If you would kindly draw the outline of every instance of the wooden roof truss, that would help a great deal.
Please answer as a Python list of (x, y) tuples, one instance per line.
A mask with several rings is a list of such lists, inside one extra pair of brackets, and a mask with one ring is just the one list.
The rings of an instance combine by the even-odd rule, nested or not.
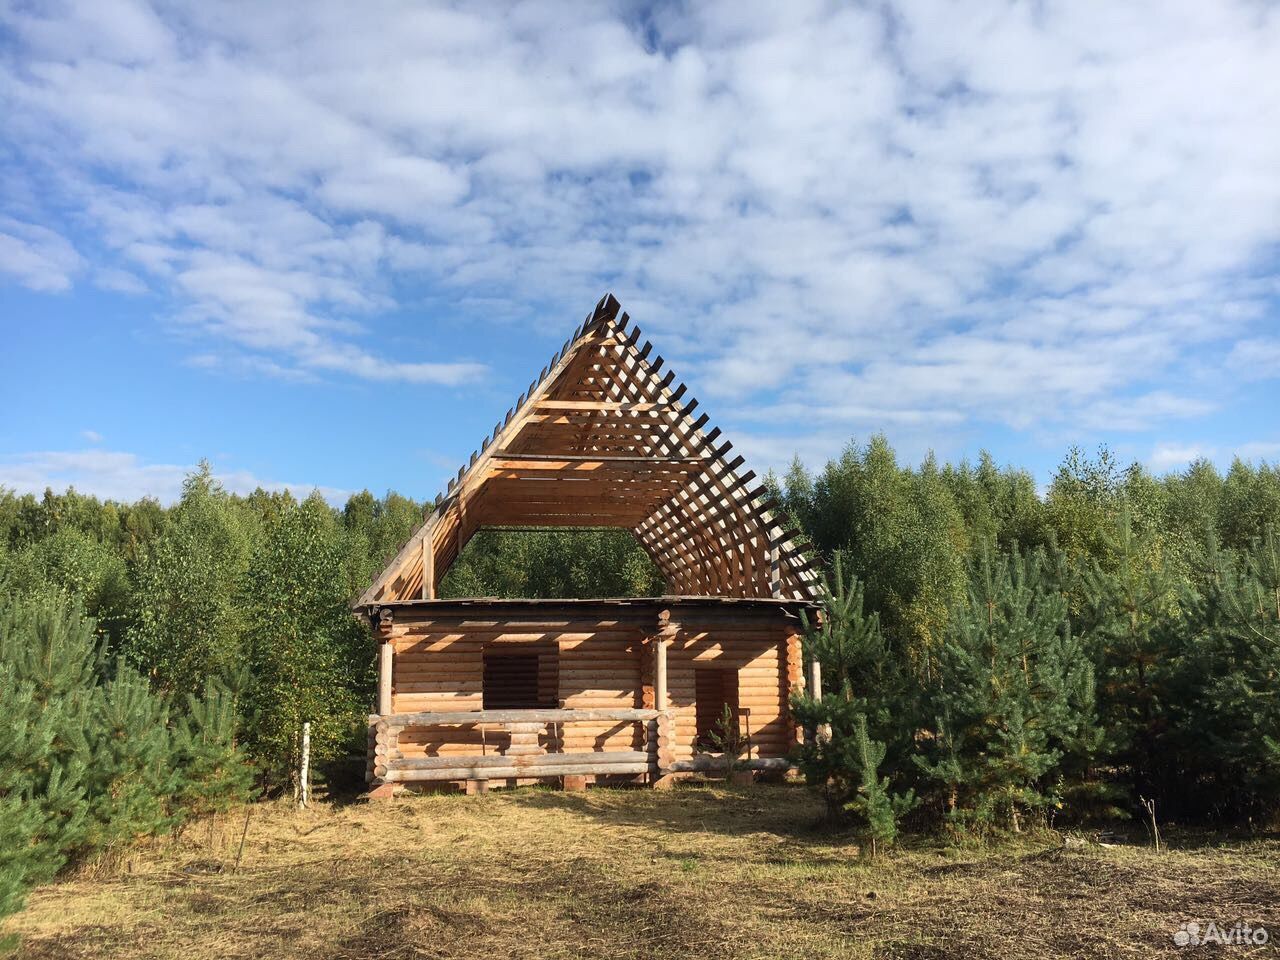
[(641, 335), (612, 295), (607, 294), (449, 484), (424, 522), (356, 605), (434, 597), (440, 579), (476, 531), (483, 527), (614, 527), (630, 529), (663, 574), (671, 591), (682, 595), (815, 600), (818, 583), (814, 553), (781, 521), (779, 511), (751, 471), (738, 472), (744, 463), (690, 396)]

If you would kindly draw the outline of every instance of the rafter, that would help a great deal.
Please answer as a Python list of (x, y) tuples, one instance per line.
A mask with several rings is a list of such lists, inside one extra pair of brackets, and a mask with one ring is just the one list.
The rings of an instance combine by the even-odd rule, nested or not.
[(606, 296), (495, 428), (438, 500), (428, 519), (357, 603), (429, 595), (475, 531), (485, 526), (619, 527), (631, 530), (676, 592), (743, 597), (786, 596), (810, 600), (816, 584), (806, 545), (796, 542), (766, 501), (763, 489), (752, 489), (753, 473), (738, 474), (742, 457), (730, 459), (731, 449), (673, 375), (612, 296)]

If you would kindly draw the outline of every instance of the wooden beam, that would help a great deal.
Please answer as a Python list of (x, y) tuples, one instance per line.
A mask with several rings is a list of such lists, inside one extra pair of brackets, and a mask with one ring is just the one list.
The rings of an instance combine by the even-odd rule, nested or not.
[(547, 400), (537, 401), (535, 408), (546, 410), (593, 411), (628, 411), (645, 412), (666, 409), (668, 405), (660, 403), (632, 403), (609, 401), (568, 400)]
[(429, 522), (429, 526), (422, 539), (421, 561), (422, 571), (422, 598), (426, 600), (433, 600), (436, 596), (435, 565), (434, 524)]
[(392, 714), (392, 687), (394, 646), (389, 637), (383, 639), (379, 646), (378, 708), (378, 712), (382, 717)]
[(667, 645), (670, 626), (670, 614), (669, 610), (662, 610), (658, 617), (658, 630), (654, 639), (654, 653), (655, 657), (654, 670), (654, 682), (655, 710), (660, 711), (667, 710), (668, 704)]
[[(650, 761), (632, 762), (612, 762), (607, 759), (611, 754), (599, 753), (600, 760), (577, 764), (564, 764), (553, 762), (544, 762), (537, 765), (476, 768), (466, 765), (466, 758), (458, 758), (459, 764), (455, 768), (434, 770), (400, 770), (393, 765), (387, 769), (382, 778), (386, 783), (441, 780), (496, 779), (555, 777), (570, 775), (634, 775), (652, 772)], [(542, 760), (552, 760), (555, 755), (543, 755)]]
[(545, 723), (549, 722), (604, 721), (628, 722), (655, 719), (658, 711), (630, 708), (612, 709), (527, 709), (462, 711), (436, 711), (396, 714), (371, 718), (380, 729), (441, 725), (502, 724), (525, 722)]
[(647, 763), (649, 758), (647, 751), (601, 751), (514, 755), (508, 754), (492, 754), (480, 756), (444, 756), (397, 759), (388, 764), (389, 769), (406, 770), (427, 770), (457, 767), (477, 768), (510, 767), (523, 768), (533, 765), (568, 765), (598, 763)]

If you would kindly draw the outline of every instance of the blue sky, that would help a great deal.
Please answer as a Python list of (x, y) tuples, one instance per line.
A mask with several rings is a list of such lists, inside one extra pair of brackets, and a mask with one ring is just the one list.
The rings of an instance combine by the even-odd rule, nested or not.
[(906, 459), (974, 457), (984, 448), (1047, 479), (1069, 444), (1104, 444), (1163, 473), (1198, 457), (1280, 460), (1280, 7), (1257, 2), (808, 4), (273, 4), (262, 7), (104, 0), (81, 4), (0, 1), (0, 485), (27, 491), (67, 485), (108, 497), (175, 496), (184, 472), (205, 456), (230, 488), (317, 487), (333, 500), (363, 487), (431, 497), (606, 290), (612, 290), (754, 468), (784, 467), (794, 453), (818, 465), (850, 440), (885, 432)]

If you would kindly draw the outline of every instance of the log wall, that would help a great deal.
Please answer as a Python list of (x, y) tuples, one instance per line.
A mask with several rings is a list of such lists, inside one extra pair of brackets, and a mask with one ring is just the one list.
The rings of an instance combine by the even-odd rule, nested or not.
[(794, 630), (779, 616), (728, 619), (718, 610), (672, 610), (673, 623), (679, 616), (676, 632), (668, 650), (668, 686), (670, 706), (675, 712), (674, 752), (676, 761), (690, 760), (694, 756), (697, 736), (696, 669), (705, 668), (725, 670), (736, 676), (738, 709), (750, 709), (750, 714), (739, 721), (745, 731), (749, 729), (752, 758), (784, 757), (795, 742), (795, 729), (787, 706), (790, 693), (788, 663), (788, 638)]
[[(538, 706), (572, 709), (654, 707), (654, 645), (659, 632), (658, 607), (532, 605), (524, 608), (498, 603), (491, 607), (464, 611), (428, 605), (397, 609), (387, 637), (393, 647), (392, 714), (482, 710), (485, 658), (509, 653), (538, 654)], [(796, 739), (786, 702), (799, 667), (791, 662), (795, 658), (794, 622), (775, 609), (754, 610), (714, 607), (690, 609), (674, 605), (662, 635), (668, 642), (668, 699), (675, 716), (672, 743), (676, 760), (692, 759), (696, 734), (695, 669), (708, 666), (733, 672), (739, 705), (748, 709), (753, 758), (784, 757)], [(507, 750), (507, 736), (499, 731), (452, 725), (443, 727), (405, 729), (398, 746), (404, 759), (488, 754)], [(547, 752), (627, 751), (640, 749), (642, 738), (638, 724), (601, 721), (549, 726), (541, 741)]]

